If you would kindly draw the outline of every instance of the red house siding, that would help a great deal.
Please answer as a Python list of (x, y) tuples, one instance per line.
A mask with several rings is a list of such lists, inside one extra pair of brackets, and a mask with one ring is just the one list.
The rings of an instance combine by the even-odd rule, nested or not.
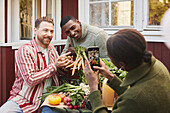
[(11, 49), (13, 48), (11, 47), (0, 47), (0, 105), (7, 101), (7, 100), (9, 97), (9, 93), (12, 88), (13, 83), (15, 79), (15, 55), (14, 57), (15, 51)]
[(153, 55), (163, 63), (168, 69), (170, 72), (170, 49), (168, 49), (166, 45), (164, 43), (154, 42), (148, 42), (148, 50), (152, 51)]
[[(71, 15), (75, 17), (77, 20), (78, 18), (78, 0), (62, 0), (62, 4), (61, 8), (62, 6), (61, 10), (62, 8), (61, 14), (61, 18), (67, 15)], [(68, 37), (65, 35), (66, 34), (62, 32), (62, 39), (66, 39)]]

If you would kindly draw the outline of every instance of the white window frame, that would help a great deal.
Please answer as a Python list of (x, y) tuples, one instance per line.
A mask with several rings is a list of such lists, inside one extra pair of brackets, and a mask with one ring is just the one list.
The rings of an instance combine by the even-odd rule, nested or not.
[(52, 8), (53, 6), (52, 13), (52, 17), (54, 20), (54, 25), (55, 23), (54, 30), (54, 36), (52, 40), (52, 44), (57, 45), (61, 45), (59, 44), (64, 45), (66, 43), (66, 39), (60, 39), (62, 38), (61, 35), (60, 20), (61, 22), (61, 2), (62, 4), (61, 0), (52, 0)]
[(148, 0), (142, 0), (143, 2), (143, 24), (142, 22), (143, 26), (143, 29), (141, 33), (145, 36), (145, 39), (149, 42), (165, 42), (165, 41), (162, 37), (161, 24), (160, 26), (148, 25), (149, 18), (148, 14), (149, 16), (149, 7), (148, 3), (149, 4)]
[[(131, 28), (137, 29), (140, 32), (144, 35), (145, 39), (149, 42), (164, 42), (164, 41), (161, 36), (162, 36), (161, 33), (161, 26), (157, 26), (153, 27), (154, 26), (149, 26), (147, 25), (148, 21), (147, 23), (148, 19), (147, 21), (148, 15), (148, 5), (145, 4), (148, 4), (148, 0), (133, 0), (134, 4), (134, 23), (132, 27), (130, 27)], [(79, 20), (88, 24), (89, 24), (89, 0), (81, 0), (77, 1), (79, 2)], [(106, 28), (102, 28), (110, 35), (116, 32), (121, 29), (126, 28), (127, 28), (126, 26), (122, 26), (120, 27), (116, 27)], [(123, 0), (114, 0), (115, 1), (125, 1)], [(109, 0), (109, 1), (113, 1), (113, 0)], [(129, 25), (128, 27), (129, 29)]]
[(56, 13), (52, 15), (54, 15), (55, 16), (51, 18), (55, 18), (55, 36), (54, 36), (56, 41), (61, 41), (61, 30), (60, 26), (61, 16), (61, 0), (54, 0), (56, 5), (55, 6), (55, 10), (53, 10), (53, 13)]
[(149, 25), (148, 26), (149, 16), (148, 18), (149, 12), (149, 6), (148, 6), (149, 3), (148, 0), (144, 0), (144, 4), (147, 4), (147, 5), (145, 5), (144, 6), (144, 30), (148, 30), (155, 31), (156, 30), (157, 31), (161, 29), (161, 26), (157, 25), (159, 26)]
[(0, 19), (0, 34), (1, 40), (0, 38), (0, 43), (5, 43), (5, 0), (1, 0), (0, 3), (0, 13), (2, 17)]
[[(7, 41), (8, 43), (15, 42), (25, 42), (25, 43), (29, 41), (30, 40), (20, 40), (20, 29), (19, 25), (20, 27), (19, 12), (19, 0), (8, 0), (8, 17), (7, 24), (8, 22), (7, 29), (8, 27), (7, 32), (8, 32), (7, 39), (8, 39)], [(32, 15), (33, 13), (32, 23), (33, 21), (32, 26), (34, 26), (35, 18), (36, 17), (35, 10), (35, 1), (37, 0), (32, 0), (32, 6), (33, 10)], [(32, 36), (34, 36), (34, 30), (33, 32), (34, 28), (33, 30), (34, 27), (32, 27)]]
[[(31, 40), (20, 40), (20, 29), (19, 24), (20, 26), (19, 19), (19, 0), (8, 0), (8, 21), (7, 19), (8, 27), (7, 25), (8, 31), (7, 29), (8, 35), (7, 42), (9, 43), (22, 42), (22, 44), (29, 42)], [(52, 0), (52, 17), (54, 20), (54, 25), (55, 23), (54, 30), (55, 28), (54, 35), (52, 42), (54, 43), (58, 43), (58, 41), (62, 41), (61, 38), (60, 19), (61, 21), (61, 0)], [(37, 17), (36, 10), (37, 10), (35, 5), (37, 4), (37, 0), (33, 0), (33, 4), (32, 6), (33, 10), (32, 15), (33, 13), (32, 27), (32, 36), (34, 36), (34, 27), (35, 21)], [(46, 0), (41, 0), (41, 16), (46, 16)], [(66, 41), (64, 40), (63, 44)]]
[[(89, 0), (81, 0), (83, 1), (79, 0), (79, 5), (80, 9), (79, 7), (80, 13), (78, 14), (82, 16), (83, 13), (82, 12), (82, 11), (85, 13), (84, 15), (86, 15), (82, 18), (86, 18), (84, 20), (84, 22), (89, 24), (89, 6), (88, 8), (89, 5)], [(92, 3), (102, 3), (109, 2), (109, 3), (109, 7), (111, 5), (110, 2), (114, 2), (112, 1), (116, 2), (125, 1), (132, 1), (136, 2), (133, 0), (107, 0), (103, 1), (91, 2), (90, 3), (94, 4)], [(121, 27), (119, 26), (112, 26), (111, 30), (112, 29), (116, 29), (116, 30), (120, 28), (122, 28), (122, 25)], [(134, 27), (134, 25), (132, 26), (123, 26), (123, 28), (132, 27), (130, 28)], [(109, 28), (101, 27), (105, 29), (111, 29)], [(111, 23), (111, 19), (109, 19), (109, 23)], [(109, 13), (109, 18), (111, 18), (111, 16)], [(86, 9), (84, 11), (82, 10), (84, 9)], [(81, 7), (83, 7), (85, 8), (83, 8)], [(111, 10), (110, 8), (109, 10)], [(80, 16), (79, 18), (81, 18)], [(83, 5), (84, 3), (84, 6)]]
[(14, 41), (18, 42), (19, 40), (20, 35), (19, 34), (19, 0), (8, 0), (8, 20), (7, 24), (8, 22), (7, 27), (8, 25), (7, 30), (8, 34), (7, 38), (8, 36), (7, 40), (9, 44), (9, 42), (14, 42)]

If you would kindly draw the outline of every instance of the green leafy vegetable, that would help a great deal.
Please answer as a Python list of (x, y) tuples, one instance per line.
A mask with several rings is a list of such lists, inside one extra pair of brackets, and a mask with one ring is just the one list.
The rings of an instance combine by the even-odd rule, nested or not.
[(72, 85), (68, 83), (65, 83), (60, 86), (49, 86), (46, 88), (48, 92), (39, 97), (39, 101), (40, 100), (44, 101), (46, 97), (50, 95), (50, 94), (62, 92), (67, 92), (74, 93), (78, 91), (80, 92), (84, 92), (80, 86), (78, 86)]
[(73, 106), (78, 105), (81, 107), (82, 107), (82, 103), (84, 99), (84, 95), (85, 95), (84, 91), (78, 90), (77, 91), (70, 94), (69, 96), (71, 100), (71, 103)]
[(84, 47), (80, 46), (75, 46), (75, 50), (77, 57), (76, 58), (77, 60), (80, 56), (83, 60), (85, 58), (86, 60), (87, 57), (85, 51), (86, 51)]
[[(127, 72), (120, 69), (115, 66), (110, 60), (102, 59), (102, 60), (107, 66), (113, 74), (116, 74), (121, 80), (125, 80), (124, 79), (126, 76)], [(104, 79), (104, 76), (103, 78), (100, 74), (99, 77), (99, 82), (101, 87), (102, 85), (102, 83)]]

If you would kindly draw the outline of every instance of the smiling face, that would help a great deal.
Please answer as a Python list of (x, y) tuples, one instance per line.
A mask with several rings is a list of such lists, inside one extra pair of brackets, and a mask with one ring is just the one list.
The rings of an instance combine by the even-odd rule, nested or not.
[(45, 21), (42, 21), (39, 26), (40, 27), (34, 28), (34, 32), (36, 36), (36, 41), (38, 45), (44, 48), (47, 48), (51, 41), (53, 37), (54, 28), (53, 24)]
[(62, 28), (63, 32), (65, 32), (67, 36), (71, 37), (69, 38), (79, 39), (81, 36), (81, 26), (79, 21), (78, 20), (74, 21), (73, 20), (69, 20)]

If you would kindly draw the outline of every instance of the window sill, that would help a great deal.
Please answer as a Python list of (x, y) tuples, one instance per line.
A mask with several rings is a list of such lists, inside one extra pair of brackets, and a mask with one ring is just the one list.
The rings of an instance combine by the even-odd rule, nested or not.
[[(165, 41), (162, 37), (162, 32), (159, 30), (146, 30), (144, 31), (139, 31), (145, 38), (147, 42), (165, 42)], [(113, 29), (109, 28), (111, 29), (105, 28), (104, 29), (109, 35), (109, 36), (117, 32), (118, 30), (123, 29), (125, 28), (119, 28), (121, 29), (117, 28), (111, 28)]]
[[(27, 40), (23, 41), (17, 42), (8, 43), (0, 44), (0, 46), (12, 46), (12, 49), (16, 50), (23, 45), (29, 42), (31, 40), (25, 41)], [(55, 46), (61, 45), (65, 45), (66, 44), (66, 40), (63, 40), (59, 41), (53, 40), (51, 43)]]

